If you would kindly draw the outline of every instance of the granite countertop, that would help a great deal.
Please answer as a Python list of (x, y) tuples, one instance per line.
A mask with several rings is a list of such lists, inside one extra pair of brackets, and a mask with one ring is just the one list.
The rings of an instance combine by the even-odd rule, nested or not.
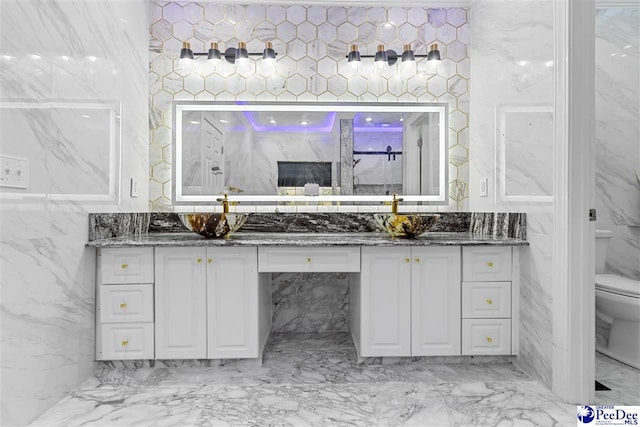
[(206, 239), (192, 232), (180, 233), (173, 233), (151, 233), (134, 236), (127, 236), (94, 240), (88, 243), (88, 247), (129, 247), (152, 246), (288, 246), (418, 246), (477, 245), (510, 245), (521, 246), (530, 244), (525, 240), (516, 238), (502, 237), (464, 232), (428, 232), (414, 239), (398, 238), (392, 238), (385, 233), (363, 232), (327, 233), (271, 233), (267, 232), (251, 233), (238, 232), (225, 239)]

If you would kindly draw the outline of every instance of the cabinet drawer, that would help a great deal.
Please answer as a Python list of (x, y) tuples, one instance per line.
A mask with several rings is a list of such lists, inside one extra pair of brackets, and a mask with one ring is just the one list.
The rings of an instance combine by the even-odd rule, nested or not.
[(511, 282), (462, 282), (462, 318), (511, 318)]
[(462, 319), (462, 355), (506, 355), (511, 354), (511, 319)]
[(258, 255), (258, 272), (360, 272), (360, 247), (345, 247), (335, 246), (333, 247), (320, 247), (316, 248), (302, 247), (269, 247), (259, 248)]
[(99, 322), (138, 322), (153, 321), (153, 284), (139, 284), (137, 285), (101, 285), (99, 288), (99, 308), (100, 312), (99, 317)]
[(101, 248), (98, 253), (98, 276), (99, 284), (118, 284), (141, 283), (154, 283), (153, 247), (144, 247), (142, 248)]
[(99, 351), (97, 360), (120, 360), (143, 359), (154, 359), (154, 336), (153, 323), (133, 323), (131, 324), (105, 324), (101, 325), (101, 335), (102, 351)]
[(463, 249), (462, 263), (463, 267), (463, 281), (512, 281), (512, 248), (509, 246), (465, 246)]

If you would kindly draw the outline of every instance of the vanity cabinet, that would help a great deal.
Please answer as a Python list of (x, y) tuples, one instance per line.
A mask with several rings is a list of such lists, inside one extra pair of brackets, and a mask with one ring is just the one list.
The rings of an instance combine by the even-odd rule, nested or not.
[(351, 329), (360, 357), (395, 356), (460, 355), (460, 246), (448, 247), (400, 247), (388, 248), (362, 247), (362, 268), (360, 280), (351, 282)]
[(512, 306), (517, 304), (512, 294), (515, 263), (513, 259), (514, 248), (508, 246), (477, 246), (463, 248), (462, 314), (462, 355), (491, 355), (512, 354)]
[(154, 358), (154, 255), (153, 248), (99, 248), (97, 254), (96, 331), (96, 360), (117, 360), (150, 359)]
[(257, 247), (224, 248), (182, 247), (156, 248), (156, 359), (185, 359), (258, 358), (258, 298)]
[(359, 357), (392, 357), (518, 354), (519, 251), (517, 247), (494, 245), (413, 246), (408, 244), (388, 246), (211, 246), (190, 247), (176, 246), (99, 248), (97, 267), (96, 360), (259, 358), (271, 331), (271, 284), (273, 272), (349, 272), (350, 331)]

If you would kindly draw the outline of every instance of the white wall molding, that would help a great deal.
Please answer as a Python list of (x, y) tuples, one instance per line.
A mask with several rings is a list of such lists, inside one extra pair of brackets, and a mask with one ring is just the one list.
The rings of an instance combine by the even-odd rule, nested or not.
[(555, 161), (554, 165), (555, 185), (553, 300), (553, 366), (552, 391), (566, 402), (581, 404), (593, 403), (594, 397), (595, 331), (595, 296), (593, 258), (594, 228), (588, 221), (588, 210), (592, 205), (594, 189), (595, 103), (595, 62), (592, 50), (595, 38), (594, 0), (571, 1), (555, 0), (555, 112)]

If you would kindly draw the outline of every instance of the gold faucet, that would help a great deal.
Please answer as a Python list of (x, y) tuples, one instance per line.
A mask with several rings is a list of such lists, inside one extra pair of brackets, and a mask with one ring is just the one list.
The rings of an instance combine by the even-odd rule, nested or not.
[(403, 201), (403, 198), (399, 198), (395, 197), (398, 195), (395, 193), (393, 195), (392, 206), (391, 210), (392, 214), (396, 215), (398, 212), (398, 203)]
[(216, 201), (221, 202), (222, 202), (223, 212), (224, 213), (228, 213), (229, 211), (229, 205), (228, 196), (225, 192), (224, 197), (225, 198), (217, 198)]

